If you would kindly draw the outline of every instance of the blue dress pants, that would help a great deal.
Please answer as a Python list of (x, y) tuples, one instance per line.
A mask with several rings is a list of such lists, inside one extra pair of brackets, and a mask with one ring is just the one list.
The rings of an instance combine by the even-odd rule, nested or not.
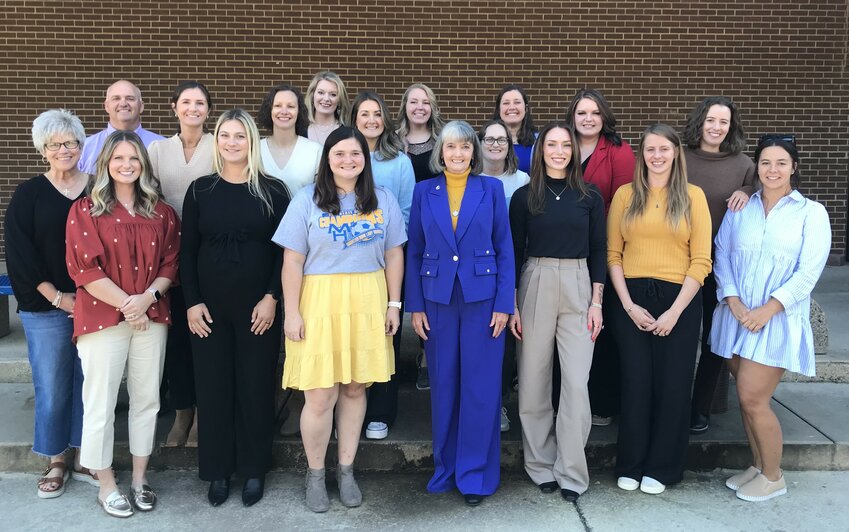
[(497, 338), (492, 338), (492, 330), (489, 326), (493, 310), (493, 299), (465, 304), (459, 283), (455, 282), (451, 299), (447, 305), (426, 301), (425, 306), (430, 328), (425, 346), (431, 387), (432, 429), (435, 472), (427, 487), (429, 492), (445, 492), (456, 488), (463, 494), (492, 495), (496, 490), (500, 480), (500, 425), (502, 361), (506, 330)]

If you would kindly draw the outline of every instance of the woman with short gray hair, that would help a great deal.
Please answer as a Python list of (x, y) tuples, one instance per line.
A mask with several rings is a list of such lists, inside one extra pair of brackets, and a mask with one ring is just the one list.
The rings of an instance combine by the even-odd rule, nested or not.
[(503, 184), (496, 178), (480, 175), (482, 167), (481, 146), (474, 129), (466, 122), (452, 121), (444, 127), (434, 146), (431, 167), (439, 176), (416, 184), (411, 207), (406, 275), (406, 302), (416, 334), (424, 341), (431, 387), (432, 425), (435, 472), (427, 487), (430, 492), (460, 491), (469, 506), (476, 506), (496, 491), (500, 481), (501, 372), (506, 322), (514, 307), (514, 270), (513, 249)]
[[(33, 121), (32, 136), (34, 144), (48, 170), (20, 184), (15, 191), (6, 212), (5, 223), (6, 260), (9, 276), (18, 305), (18, 310), (25, 332), (35, 394), (35, 419), (33, 452), (49, 458), (49, 464), (38, 483), (37, 492), (39, 498), (54, 498), (63, 494), (69, 474), (64, 455), (67, 448), (80, 448), (82, 424), (82, 407), (81, 392), (83, 376), (76, 348), (72, 341), (75, 286), (68, 273), (65, 261), (65, 226), (69, 211), (74, 201), (83, 195), (89, 177), (77, 168), (86, 132), (78, 117), (63, 108), (43, 112)], [(77, 452), (75, 477), (96, 484), (98, 479), (80, 466)]]

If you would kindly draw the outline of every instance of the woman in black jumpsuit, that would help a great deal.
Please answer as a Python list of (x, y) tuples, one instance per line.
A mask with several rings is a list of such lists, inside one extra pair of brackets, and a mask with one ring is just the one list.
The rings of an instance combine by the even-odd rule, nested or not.
[(248, 113), (237, 109), (225, 112), (219, 119), (215, 131), (214, 174), (197, 179), (188, 190), (184, 202), (181, 259), (181, 277), (187, 305), (188, 326), (191, 332), (197, 392), (199, 441), (199, 477), (210, 482), (208, 497), (213, 507), (222, 504), (228, 498), (230, 477), (234, 472), (245, 480), (242, 496), (244, 505), (250, 506), (262, 498), (265, 474), (271, 466), (276, 365), (281, 343), (281, 322), (280, 311), (282, 251), (270, 240), (288, 205), (289, 196), (283, 183), (262, 174), (257, 128)]

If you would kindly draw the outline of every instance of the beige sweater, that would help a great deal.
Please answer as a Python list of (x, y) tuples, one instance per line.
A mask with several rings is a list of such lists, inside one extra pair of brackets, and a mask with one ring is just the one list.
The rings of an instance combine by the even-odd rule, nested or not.
[(151, 143), (148, 149), (149, 156), (151, 161), (153, 174), (160, 180), (162, 190), (165, 201), (175, 209), (181, 219), (184, 198), (189, 185), (199, 177), (211, 174), (214, 149), (214, 140), (212, 134), (206, 132), (201, 139), (190, 161), (186, 163), (181, 141), (178, 135)]

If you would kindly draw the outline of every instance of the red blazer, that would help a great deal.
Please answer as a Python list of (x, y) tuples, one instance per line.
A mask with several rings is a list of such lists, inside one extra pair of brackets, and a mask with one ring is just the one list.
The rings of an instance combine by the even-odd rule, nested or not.
[(605, 207), (605, 213), (608, 212), (612, 198), (618, 188), (623, 185), (632, 182), (635, 165), (635, 156), (629, 144), (623, 139), (620, 146), (616, 146), (602, 135), (599, 140), (583, 175), (585, 182), (595, 184), (601, 193)]

